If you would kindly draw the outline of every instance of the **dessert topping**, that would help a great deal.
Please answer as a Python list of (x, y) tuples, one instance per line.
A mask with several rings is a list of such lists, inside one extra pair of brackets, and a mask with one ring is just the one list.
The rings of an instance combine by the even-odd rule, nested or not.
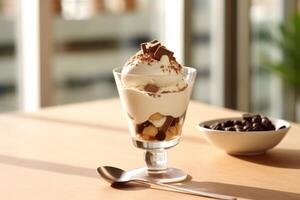
[(146, 92), (155, 93), (159, 90), (160, 87), (156, 86), (158, 85), (152, 84), (148, 84), (144, 86), (144, 89)]
[(173, 60), (173, 55), (174, 53), (166, 48), (166, 47), (161, 45), (161, 43), (156, 40), (153, 40), (153, 41), (146, 43), (142, 43), (141, 45), (141, 49), (143, 54), (150, 54), (151, 56), (152, 57), (157, 60), (160, 60), (163, 55), (167, 55), (171, 61), (172, 58)]

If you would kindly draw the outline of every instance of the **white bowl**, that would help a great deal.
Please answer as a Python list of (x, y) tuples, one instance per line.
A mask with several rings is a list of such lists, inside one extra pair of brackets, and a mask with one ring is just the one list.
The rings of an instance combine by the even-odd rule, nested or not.
[[(219, 119), (207, 121), (198, 124), (198, 129), (205, 135), (207, 140), (218, 148), (223, 150), (227, 153), (233, 155), (256, 155), (261, 154), (272, 148), (278, 144), (283, 138), (286, 134), (290, 128), (290, 123), (286, 121), (278, 119), (271, 119), (277, 130), (271, 131), (252, 131), (248, 132), (228, 131), (216, 130), (204, 128), (204, 124), (208, 126), (217, 122), (223, 122), (227, 120), (237, 120), (235, 119), (241, 120), (241, 118), (222, 118), (224, 119)], [(283, 126), (287, 128), (278, 129)]]

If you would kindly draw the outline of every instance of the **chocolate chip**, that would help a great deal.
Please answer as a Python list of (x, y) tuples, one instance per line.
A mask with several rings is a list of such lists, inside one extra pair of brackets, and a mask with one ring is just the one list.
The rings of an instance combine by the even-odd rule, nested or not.
[(155, 93), (159, 90), (159, 87), (157, 85), (153, 84), (146, 84), (148, 85), (144, 86), (144, 89), (146, 92)]
[(239, 125), (242, 126), (243, 125), (241, 120), (233, 120), (233, 124), (235, 125)]
[(203, 125), (203, 128), (205, 128), (209, 129), (211, 127), (207, 125)]
[(276, 129), (274, 125), (272, 124), (269, 125), (269, 130), (275, 130)]
[(212, 123), (209, 127), (210, 129), (214, 129), (215, 127), (214, 123), (213, 125)]
[(246, 113), (242, 115), (243, 119), (246, 121), (251, 121), (253, 116), (253, 115), (254, 114)]
[(224, 128), (221, 124), (217, 124), (214, 129), (217, 130), (224, 130)]
[(217, 122), (215, 123), (210, 125), (210, 128), (213, 129), (217, 130), (216, 127), (221, 126), (221, 124)]
[(263, 117), (261, 121), (262, 125), (265, 127), (267, 127), (271, 124), (273, 123), (266, 117)]
[(259, 131), (261, 129), (260, 124), (256, 123), (253, 123), (252, 126), (252, 130), (255, 131)]
[[(275, 126), (274, 125), (270, 119), (266, 117), (262, 117), (262, 116), (258, 114), (254, 114), (246, 113), (248, 114), (243, 114), (243, 116), (242, 120), (228, 120), (221, 122), (216, 122), (208, 127), (207, 125), (207, 129), (208, 128), (216, 130), (235, 131), (243, 132), (260, 131), (266, 131), (275, 130)], [(281, 129), (285, 128), (287, 127), (283, 126), (278, 129)]]
[(225, 131), (234, 131), (237, 130), (233, 127), (227, 127), (226, 126)]
[(233, 121), (232, 120), (228, 120), (224, 122), (224, 127), (229, 127), (234, 125)]
[(156, 134), (155, 138), (160, 141), (163, 141), (164, 140), (166, 136), (165, 132), (161, 131), (160, 131)]
[(246, 124), (245, 126), (244, 124), (243, 130), (245, 131), (249, 131), (251, 127), (250, 124)]
[(154, 56), (154, 57), (156, 60), (160, 60), (163, 55), (167, 55), (169, 58), (170, 60), (173, 55), (173, 52), (169, 51), (169, 50), (162, 46), (161, 46), (155, 51)]
[(160, 131), (164, 132), (168, 131), (167, 130), (171, 125), (174, 119), (172, 116), (167, 116), (165, 121), (161, 128), (160, 127)]
[(261, 123), (261, 116), (259, 115), (255, 115), (252, 119), (252, 123)]

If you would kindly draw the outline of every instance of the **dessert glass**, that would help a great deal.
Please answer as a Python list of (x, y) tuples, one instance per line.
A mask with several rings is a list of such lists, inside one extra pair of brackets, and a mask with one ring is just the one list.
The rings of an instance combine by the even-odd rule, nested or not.
[(140, 168), (132, 170), (132, 173), (140, 178), (145, 177), (153, 179), (162, 182), (177, 182), (186, 179), (187, 175), (184, 171), (175, 168), (167, 167), (167, 154), (166, 149), (170, 148), (178, 144), (180, 140), (182, 128), (186, 112), (189, 102), (196, 74), (195, 68), (185, 67), (182, 68), (183, 79), (187, 85), (183, 90), (161, 93), (153, 93), (144, 91), (137, 88), (133, 88), (124, 82), (125, 78), (127, 83), (133, 81), (139, 82), (146, 81), (166, 83), (176, 79), (176, 75), (142, 75), (130, 74), (122, 75), (122, 67), (113, 70), (114, 76), (116, 83), (124, 112), (125, 111), (128, 122), (130, 134), (133, 142), (136, 147), (146, 150), (144, 157), (147, 167)]

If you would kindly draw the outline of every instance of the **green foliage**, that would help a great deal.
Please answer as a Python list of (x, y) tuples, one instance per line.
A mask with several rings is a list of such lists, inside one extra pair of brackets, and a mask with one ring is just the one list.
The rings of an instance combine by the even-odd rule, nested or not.
[(281, 25), (279, 28), (280, 32), (280, 37), (275, 40), (276, 45), (280, 48), (282, 55), (282, 59), (279, 63), (266, 62), (267, 66), (273, 71), (282, 77), (282, 79), (293, 86), (298, 87), (300, 86), (300, 13), (296, 13), (287, 23)]

